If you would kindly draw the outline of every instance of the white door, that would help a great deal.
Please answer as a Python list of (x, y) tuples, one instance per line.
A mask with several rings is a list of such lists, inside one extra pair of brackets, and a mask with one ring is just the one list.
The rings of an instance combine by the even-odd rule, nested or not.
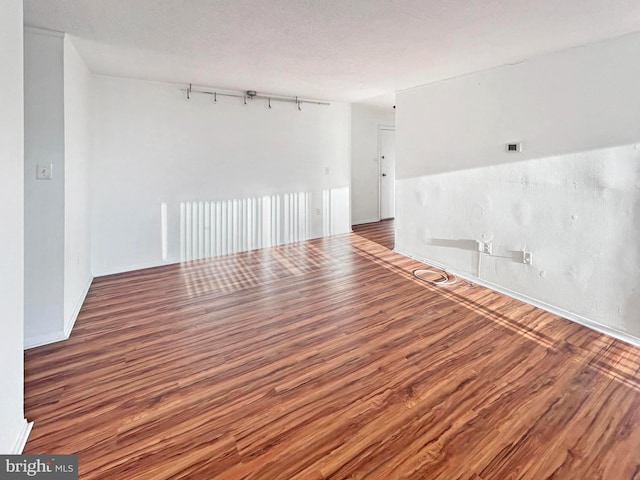
[(380, 157), (380, 219), (386, 219), (394, 218), (395, 214), (395, 130), (380, 128), (379, 133)]

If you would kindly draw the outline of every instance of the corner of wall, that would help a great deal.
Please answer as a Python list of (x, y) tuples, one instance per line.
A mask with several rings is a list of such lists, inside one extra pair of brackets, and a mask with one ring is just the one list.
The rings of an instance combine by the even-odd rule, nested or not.
[(33, 427), (34, 422), (29, 422), (25, 419), (23, 419), (15, 441), (12, 449), (10, 454), (18, 455), (23, 453), (25, 447), (30, 433)]
[[(64, 327), (64, 308), (63, 304), (64, 276), (64, 192), (65, 178), (64, 155), (63, 51), (63, 33), (27, 28), (24, 45), (24, 228), (24, 304), (25, 345), (41, 344), (44, 339), (61, 337)], [(51, 164), (53, 176), (47, 180), (39, 180), (35, 178), (36, 165)]]
[(65, 320), (64, 331), (64, 335), (65, 339), (69, 338), (76, 321), (94, 278), (91, 274), (87, 279), (85, 286), (79, 296), (72, 311), (69, 316)]
[(3, 93), (0, 111), (0, 215), (4, 232), (0, 236), (0, 326), (2, 332), (0, 339), (0, 429), (0, 453), (20, 453), (24, 447), (30, 428), (24, 416), (24, 355), (22, 349), (24, 330), (24, 120), (24, 49), (23, 6), (21, 1), (0, 2), (0, 57), (3, 63), (3, 73), (0, 77), (0, 88)]

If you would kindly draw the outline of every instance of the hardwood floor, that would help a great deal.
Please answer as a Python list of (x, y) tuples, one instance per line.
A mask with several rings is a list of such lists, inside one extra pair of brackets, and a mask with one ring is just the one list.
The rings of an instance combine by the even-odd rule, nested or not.
[(395, 245), (394, 219), (388, 219), (378, 222), (356, 225), (352, 226), (353, 233), (367, 239), (379, 244), (389, 249), (393, 249)]
[(81, 479), (344, 479), (348, 478), (476, 480), (537, 479), (640, 479), (640, 350), (494, 292), (462, 282), (450, 287), (435, 287), (413, 278), (411, 271), (421, 266), (358, 233), (95, 279), (70, 340), (26, 351), (26, 417), (36, 423), (24, 453), (78, 453)]

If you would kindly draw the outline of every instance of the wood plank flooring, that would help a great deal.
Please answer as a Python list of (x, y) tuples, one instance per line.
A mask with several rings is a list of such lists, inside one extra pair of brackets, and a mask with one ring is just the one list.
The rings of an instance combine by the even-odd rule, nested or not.
[(640, 350), (486, 289), (463, 282), (450, 287), (433, 287), (414, 278), (411, 272), (422, 265), (386, 249), (382, 229), (393, 225), (370, 225), (376, 243), (358, 228), (358, 233), (95, 279), (70, 340), (26, 351), (26, 417), (36, 422), (24, 453), (78, 453), (81, 479), (135, 480), (140, 479), (441, 479), (445, 480), (570, 479), (640, 479)]
[(356, 225), (352, 226), (353, 233), (379, 244), (389, 249), (393, 249), (395, 245), (394, 219), (388, 219), (378, 222)]

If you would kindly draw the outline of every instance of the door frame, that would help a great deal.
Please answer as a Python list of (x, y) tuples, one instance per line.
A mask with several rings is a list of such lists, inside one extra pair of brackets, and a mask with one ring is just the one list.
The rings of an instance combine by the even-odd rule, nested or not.
[(378, 137), (378, 163), (378, 203), (378, 213), (377, 215), (378, 221), (382, 221), (381, 214), (381, 210), (382, 196), (381, 192), (382, 164), (382, 131), (391, 131), (395, 132), (397, 128), (393, 125), (387, 125), (379, 124), (377, 133)]

